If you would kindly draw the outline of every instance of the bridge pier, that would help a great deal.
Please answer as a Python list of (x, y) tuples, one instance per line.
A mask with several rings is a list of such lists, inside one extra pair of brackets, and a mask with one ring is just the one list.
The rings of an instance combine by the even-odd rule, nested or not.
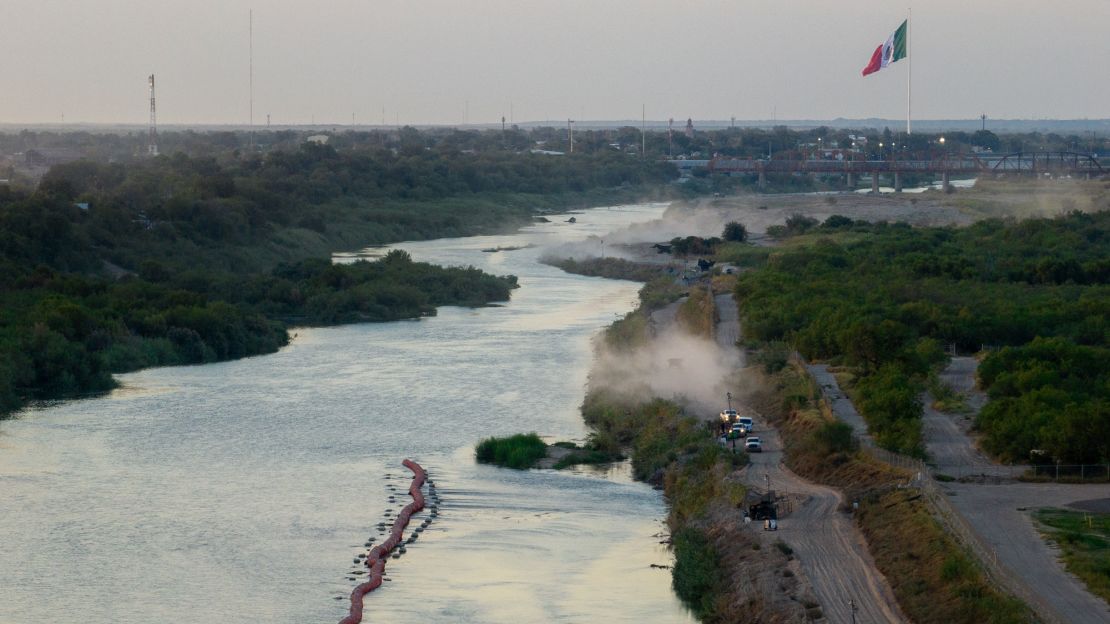
[(894, 172), (894, 190), (896, 193), (900, 193), (903, 191), (902, 178), (900, 172)]
[(879, 186), (879, 175), (877, 171), (871, 172), (871, 192), (877, 195), (880, 193)]
[(765, 190), (766, 186), (766, 176), (765, 171), (761, 169), (758, 173), (758, 186), (759, 190)]
[(951, 192), (950, 172), (946, 170), (942, 174), (942, 188), (943, 192), (947, 193)]
[(853, 174), (850, 171), (847, 175), (847, 186), (849, 191), (854, 190), (855, 186), (855, 182)]

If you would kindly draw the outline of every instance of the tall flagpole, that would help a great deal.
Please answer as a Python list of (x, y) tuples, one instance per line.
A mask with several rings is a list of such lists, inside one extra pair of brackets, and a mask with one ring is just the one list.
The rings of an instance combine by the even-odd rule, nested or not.
[(907, 135), (911, 134), (912, 128), (911, 122), (912, 114), (911, 104), (912, 88), (912, 64), (913, 56), (911, 48), (912, 44), (911, 26), (912, 18), (912, 6), (908, 11), (906, 35), (907, 39), (906, 43), (907, 49), (908, 64), (907, 79), (907, 119), (906, 121)]

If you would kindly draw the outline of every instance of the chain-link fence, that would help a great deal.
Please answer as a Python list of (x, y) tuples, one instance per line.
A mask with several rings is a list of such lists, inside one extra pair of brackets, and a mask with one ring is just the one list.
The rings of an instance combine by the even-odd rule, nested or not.
[[(922, 460), (892, 452), (875, 446), (868, 438), (860, 441), (860, 449), (870, 456), (891, 466), (909, 471), (914, 474), (908, 486), (919, 488), (933, 515), (959, 543), (970, 551), (974, 558), (978, 560), (988, 577), (1005, 591), (1025, 601), (1037, 614), (1040, 619), (1049, 624), (1065, 624), (1050, 605), (1028, 587), (1023, 580), (998, 562), (997, 551), (975, 533), (966, 520), (954, 507), (926, 464)], [(1023, 469), (1031, 467), (1012, 467)]]
[(1110, 464), (1051, 464), (1029, 465), (1011, 465), (976, 463), (970, 464), (947, 464), (930, 469), (935, 478), (941, 481), (950, 481), (1000, 483), (1010, 481), (1079, 483), (1110, 483)]
[(1110, 482), (1110, 464), (1078, 465), (1055, 464), (1053, 465), (1042, 465), (1024, 466), (1025, 470), (1018, 478), (1022, 480), (1033, 481), (1077, 482)]

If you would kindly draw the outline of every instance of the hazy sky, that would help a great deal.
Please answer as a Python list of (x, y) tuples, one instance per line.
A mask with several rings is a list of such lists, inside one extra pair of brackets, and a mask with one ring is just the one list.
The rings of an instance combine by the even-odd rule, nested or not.
[[(649, 119), (721, 119), (905, 117), (907, 60), (865, 79), (859, 75), (874, 49), (905, 19), (908, 2), (877, 0), (481, 0), (0, 0), (1, 122), (78, 122), (147, 123), (147, 74), (156, 74), (160, 123), (246, 123), (248, 119), (248, 9), (254, 10), (254, 121), (263, 125), (269, 112), (274, 123), (351, 123), (380, 123), (384, 106), (387, 123), (490, 123), (511, 112), (514, 120), (639, 118), (642, 103)], [(1110, 118), (1110, 0), (931, 0), (914, 5), (911, 35), (914, 118), (971, 118), (983, 112), (994, 118)]]

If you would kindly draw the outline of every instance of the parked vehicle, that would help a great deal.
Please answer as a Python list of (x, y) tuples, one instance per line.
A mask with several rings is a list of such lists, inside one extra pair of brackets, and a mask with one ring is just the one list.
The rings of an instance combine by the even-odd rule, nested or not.
[(749, 510), (749, 514), (752, 519), (756, 521), (777, 518), (777, 510), (774, 503), (772, 495), (768, 494), (763, 496), (761, 500), (757, 503), (750, 505)]
[(741, 416), (737, 418), (737, 423), (744, 425), (745, 429), (750, 432), (754, 430), (754, 423), (752, 418), (747, 416)]
[(732, 423), (737, 421), (738, 415), (736, 410), (732, 409), (728, 409), (720, 411), (720, 418), (723, 423)]
[(759, 437), (750, 436), (746, 438), (745, 445), (745, 450), (749, 452), (762, 452), (762, 443)]

